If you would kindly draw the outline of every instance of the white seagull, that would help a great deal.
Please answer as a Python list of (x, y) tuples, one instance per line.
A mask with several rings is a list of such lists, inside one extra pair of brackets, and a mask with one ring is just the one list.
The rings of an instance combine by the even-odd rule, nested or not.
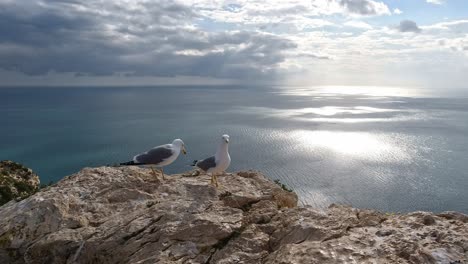
[(165, 179), (164, 174), (163, 167), (172, 163), (176, 160), (179, 155), (181, 151), (186, 155), (185, 143), (180, 139), (176, 139), (170, 144), (168, 144), (157, 146), (146, 152), (134, 156), (132, 161), (120, 163), (120, 165), (132, 166), (133, 165), (150, 165), (152, 171), (155, 177), (157, 178), (156, 172), (154, 171), (153, 166), (154, 166), (160, 169), (162, 174), (163, 179)]
[(224, 134), (222, 138), (215, 155), (200, 161), (195, 160), (193, 164), (202, 170), (207, 173), (211, 173), (211, 184), (215, 184), (216, 187), (218, 187), (217, 174), (225, 171), (229, 167), (231, 160), (228, 150), (229, 139), (229, 135)]

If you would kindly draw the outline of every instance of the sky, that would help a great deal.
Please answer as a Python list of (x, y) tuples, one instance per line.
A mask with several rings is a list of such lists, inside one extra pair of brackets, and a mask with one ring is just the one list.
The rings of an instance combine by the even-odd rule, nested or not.
[(107, 85), (212, 84), (342, 85), (422, 87), (436, 90), (453, 89), (468, 90), (468, 0), (271, 0), (267, 1), (249, 0), (193, 0), (181, 1), (145, 0), (0, 0), (0, 86), (29, 85)]

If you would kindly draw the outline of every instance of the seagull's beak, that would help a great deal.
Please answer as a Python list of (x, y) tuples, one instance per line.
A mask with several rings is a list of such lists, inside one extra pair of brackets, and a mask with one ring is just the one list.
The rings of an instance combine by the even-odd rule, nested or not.
[(182, 149), (183, 154), (185, 155), (187, 152), (185, 148), (185, 146), (183, 146)]

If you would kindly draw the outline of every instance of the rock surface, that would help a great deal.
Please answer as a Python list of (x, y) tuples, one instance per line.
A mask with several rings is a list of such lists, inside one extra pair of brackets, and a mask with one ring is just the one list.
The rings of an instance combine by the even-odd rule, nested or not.
[(434, 214), (422, 212), (390, 215), (374, 211), (333, 204), (326, 212), (304, 207), (296, 207), (297, 199), (295, 194), (284, 190), (257, 172), (243, 172), (218, 177), (221, 185), (219, 190), (210, 185), (209, 176), (188, 177), (173, 175), (162, 181), (155, 179), (148, 169), (125, 167), (119, 168), (102, 167), (98, 168), (86, 168), (20, 202), (11, 202), (0, 208), (0, 263), (350, 263), (466, 263), (468, 256), (468, 216), (453, 212)]
[(23, 199), (35, 193), (39, 188), (40, 183), (39, 178), (31, 169), (27, 168), (20, 164), (12, 161), (5, 160), (0, 162), (0, 206), (14, 199)]

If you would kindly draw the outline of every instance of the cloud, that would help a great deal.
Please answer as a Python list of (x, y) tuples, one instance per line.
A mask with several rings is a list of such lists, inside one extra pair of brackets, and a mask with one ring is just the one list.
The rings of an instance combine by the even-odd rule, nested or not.
[[(390, 18), (379, 18), (375, 16), (391, 14), (389, 8), (382, 1), (360, 0), (272, 0), (268, 2), (257, 0), (187, 0), (182, 2), (163, 0), (59, 0), (0, 1), (0, 78), (5, 86), (5, 76), (9, 76), (9, 83), (13, 83), (14, 78), (25, 80), (29, 73), (33, 84), (40, 81), (62, 83), (68, 79), (72, 82), (95, 79), (107, 81), (114, 79), (120, 84), (126, 79), (130, 83), (145, 80), (150, 84), (154, 81), (166, 83), (170, 78), (185, 76), (184, 82), (190, 83), (190, 77), (202, 82), (220, 80), (245, 82), (282, 80), (295, 73), (308, 81), (313, 80), (318, 84), (325, 83), (357, 84), (369, 82), (367, 78), (357, 76), (375, 76), (375, 83), (385, 78), (385, 72), (401, 71), (404, 78), (409, 78), (409, 72), (427, 68), (420, 65), (431, 65), (431, 69), (436, 72), (458, 64), (464, 71), (468, 53), (466, 49), (468, 41), (468, 20), (448, 21), (419, 26), (413, 21), (405, 20), (393, 28), (381, 26)], [(424, 32), (424, 34), (395, 34), (396, 29), (402, 32)], [(399, 65), (397, 69), (388, 69), (392, 65)], [(390, 82), (397, 79), (390, 73)], [(392, 13), (398, 13), (395, 8)]]
[(427, 4), (428, 3), (439, 5), (444, 4), (444, 0), (426, 0)]
[(286, 59), (283, 53), (297, 46), (289, 40), (275, 35), (253, 30), (238, 30), (208, 32), (197, 28), (194, 22), (201, 16), (187, 6), (171, 1), (103, 1), (91, 0), (84, 2), (70, 0), (66, 1), (48, 1), (22, 3), (0, 2), (0, 69), (21, 72), (32, 75), (42, 75), (51, 72), (75, 73), (81, 75), (103, 76), (123, 73), (133, 76), (167, 76), (186, 75), (225, 78), (259, 78), (275, 75), (277, 65)]
[(390, 13), (388, 6), (384, 3), (370, 0), (339, 0), (341, 1), (339, 3), (343, 6), (351, 13), (362, 15), (389, 15)]
[(403, 13), (403, 11), (399, 10), (401, 9), (395, 8), (393, 11), (393, 13), (399, 15)]
[(421, 32), (421, 27), (420, 29), (416, 23), (416, 22), (409, 20), (402, 20), (397, 28), (400, 32), (410, 32), (417, 33)]
[(430, 30), (449, 30), (457, 32), (466, 33), (468, 33), (468, 19), (462, 19), (464, 20), (460, 20), (446, 21), (427, 26), (421, 27), (425, 30), (427, 29)]
[(290, 0), (273, 0), (269, 1), (257, 0), (241, 0), (223, 1), (201, 0), (191, 2), (188, 0), (188, 4), (195, 10), (199, 10), (199, 14), (207, 20), (225, 24), (238, 29), (249, 27), (264, 30), (269, 30), (278, 33), (295, 31), (299, 32), (305, 29), (310, 29), (331, 26), (336, 26), (325, 16), (336, 15), (342, 17), (372, 16), (389, 15), (390, 13), (388, 6), (382, 2), (370, 0), (312, 0), (308, 1)]
[(323, 55), (311, 53), (307, 53), (303, 52), (305, 53), (299, 53), (296, 55), (297, 57), (308, 58), (323, 60), (332, 60), (332, 58), (331, 57), (327, 55)]
[[(327, 27), (338, 27), (334, 23), (319, 16), (337, 14), (344, 16), (355, 15), (369, 16), (389, 14), (388, 8), (384, 3), (371, 0), (312, 0), (308, 3), (294, 0), (275, 0), (271, 3), (257, 0), (234, 0), (230, 2), (205, 0), (198, 1), (140, 0), (131, 1), (121, 0), (90, 0), (86, 1), (66, 0), (32, 0), (22, 2), (0, 1), (0, 69), (25, 73), (31, 75), (42, 75), (52, 72), (73, 73), (77, 76), (109, 76), (124, 73), (130, 76), (166, 76), (189, 75), (207, 77), (256, 79), (276, 75), (287, 55), (296, 53), (297, 44), (286, 33), (300, 32)], [(347, 26), (370, 29), (370, 25), (360, 22), (348, 22)], [(315, 55), (321, 60), (328, 56)], [(218, 25), (223, 29), (217, 30)]]
[(356, 21), (352, 20), (354, 21), (348, 21), (344, 23), (345, 26), (354, 27), (354, 28), (367, 29), (372, 29), (372, 26), (369, 24), (362, 21)]

